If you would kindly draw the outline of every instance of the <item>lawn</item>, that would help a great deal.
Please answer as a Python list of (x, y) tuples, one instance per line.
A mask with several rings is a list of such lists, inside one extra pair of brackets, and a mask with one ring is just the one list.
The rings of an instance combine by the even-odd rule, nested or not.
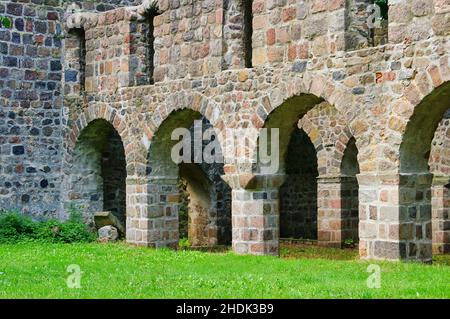
[[(339, 252), (328, 250), (322, 251), (324, 256), (337, 256), (333, 261), (321, 258), (309, 259), (318, 255), (317, 248), (301, 247), (285, 247), (282, 251), (284, 258), (247, 256), (239, 256), (232, 253), (210, 253), (187, 251), (156, 250), (129, 246), (125, 244), (34, 244), (0, 245), (0, 298), (450, 298), (450, 267), (444, 263), (431, 265), (412, 263), (376, 262), (381, 268), (381, 289), (369, 289), (365, 283), (369, 275), (367, 268), (372, 262), (355, 260), (355, 253), (350, 251)], [(67, 267), (74, 264), (79, 265), (82, 272), (80, 289), (69, 289), (65, 281), (68, 276)]]

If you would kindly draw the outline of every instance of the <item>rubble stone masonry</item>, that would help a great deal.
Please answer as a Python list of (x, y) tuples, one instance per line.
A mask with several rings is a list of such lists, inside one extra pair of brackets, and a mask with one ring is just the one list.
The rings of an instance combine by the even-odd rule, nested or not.
[[(374, 30), (369, 28), (365, 7), (373, 2), (353, 0), (252, 0), (252, 28), (247, 26), (243, 0), (158, 0), (159, 13), (148, 21), (148, 1), (80, 1), (81, 12), (67, 13), (69, 2), (57, 0), (1, 1), (0, 5), (0, 16), (9, 18), (13, 24), (0, 30), (0, 209), (17, 209), (36, 218), (66, 218), (70, 189), (77, 189), (77, 201), (84, 203), (88, 215), (105, 208), (105, 203), (126, 197), (127, 242), (153, 247), (175, 246), (178, 240), (179, 168), (170, 160), (171, 132), (176, 127), (191, 128), (195, 119), (205, 118), (218, 134), (232, 128), (280, 128), (280, 169), (273, 174), (263, 174), (257, 165), (224, 164), (222, 179), (231, 187), (231, 218), (218, 217), (216, 212), (226, 211), (213, 207), (200, 207), (212, 216), (195, 223), (212, 231), (195, 231), (213, 239), (205, 241), (216, 245), (217, 219), (229, 220), (234, 250), (239, 253), (278, 255), (280, 227), (317, 234), (318, 244), (339, 247), (349, 238), (359, 243), (360, 258), (399, 259), (430, 261), (433, 253), (448, 253), (450, 236), (449, 206), (450, 142), (448, 111), (450, 107), (450, 0), (389, 0), (389, 19)], [(245, 148), (227, 156), (256, 155), (256, 140)], [(210, 200), (202, 197), (201, 205), (222, 202), (212, 187)], [(98, 139), (110, 144), (110, 152), (94, 148)], [(289, 225), (282, 217), (317, 225)], [(299, 130), (305, 134), (301, 144), (291, 138)], [(119, 191), (117, 178), (126, 175), (126, 185)], [(313, 167), (316, 172), (306, 174), (302, 167)], [(115, 172), (113, 180), (106, 181), (109, 171)], [(149, 56), (148, 46), (154, 47), (154, 57)], [(96, 137), (95, 126), (104, 123)], [(252, 29), (250, 55), (248, 33)], [(117, 195), (103, 194), (112, 188)], [(251, 56), (251, 69), (244, 60)], [(296, 168), (295, 157), (302, 166)], [(147, 33), (153, 29), (153, 39)]]

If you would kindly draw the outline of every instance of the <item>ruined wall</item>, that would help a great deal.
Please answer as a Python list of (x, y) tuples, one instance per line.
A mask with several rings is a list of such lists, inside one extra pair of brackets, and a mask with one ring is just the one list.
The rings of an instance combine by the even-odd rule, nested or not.
[[(63, 147), (63, 129), (65, 122), (63, 114), (63, 81), (72, 79), (70, 72), (63, 74), (63, 47), (67, 35), (63, 26), (66, 6), (74, 2), (57, 0), (33, 1), (24, 0), (19, 2), (13, 1), (0, 1), (0, 15), (9, 19), (11, 26), (0, 25), (0, 172), (2, 179), (0, 186), (0, 209), (18, 209), (33, 216), (50, 217), (57, 217), (61, 208), (60, 188)], [(77, 1), (84, 10), (104, 11), (115, 8), (119, 5), (130, 5), (133, 1)]]
[(24, 213), (56, 218), (58, 211), (62, 139), (61, 138), (61, 111), (63, 103), (61, 80), (62, 76), (62, 39), (61, 12), (58, 1), (42, 1), (37, 4), (30, 1), (13, 2), (9, 1), (0, 1), (0, 14), (11, 21), (11, 27), (1, 26), (0, 31), (0, 143), (1, 147), (0, 164), (0, 173), (2, 177), (0, 184), (0, 209), (21, 209)]
[(340, 0), (328, 1), (309, 1), (254, 1), (253, 8), (254, 19), (253, 26), (254, 31), (253, 38), (253, 65), (257, 66), (269, 63), (274, 64), (282, 62), (299, 60), (296, 68), (304, 68), (306, 64), (305, 60), (311, 58), (335, 53), (344, 49), (344, 24), (345, 2)]
[(74, 3), (78, 5), (83, 10), (87, 11), (102, 12), (112, 10), (118, 7), (125, 6), (131, 6), (141, 4), (143, 0), (86, 0), (82, 1), (62, 0), (61, 2), (61, 6), (66, 7), (66, 6)]
[(62, 193), (62, 199), (66, 208), (73, 206), (81, 210), (86, 221), (93, 227), (93, 217), (96, 212), (110, 211), (120, 220), (125, 223), (125, 218), (126, 204), (125, 200), (126, 180), (126, 165), (123, 145), (119, 135), (109, 123), (103, 120), (92, 121), (81, 133), (73, 152), (73, 156), (70, 165), (70, 174), (66, 177), (67, 189), (67, 193)]
[(155, 32), (158, 36), (156, 40), (155, 72), (154, 76), (156, 82), (191, 77), (195, 77), (218, 73), (222, 67), (222, 24), (223, 18), (221, 2), (211, 0), (199, 1), (160, 1), (159, 9), (164, 13), (154, 18)]

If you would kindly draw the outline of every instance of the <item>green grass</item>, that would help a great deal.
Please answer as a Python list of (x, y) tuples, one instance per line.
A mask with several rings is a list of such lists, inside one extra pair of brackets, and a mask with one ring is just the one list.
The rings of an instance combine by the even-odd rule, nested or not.
[[(270, 257), (240, 256), (230, 253), (207, 253), (188, 251), (157, 250), (133, 247), (123, 244), (31, 244), (0, 245), (0, 298), (450, 298), (450, 267), (445, 265), (428, 265), (409, 263), (377, 262), (382, 269), (380, 289), (369, 289), (365, 283), (369, 275), (366, 271), (370, 262), (354, 260), (292, 259)], [(69, 289), (66, 284), (67, 267), (72, 264), (79, 265), (83, 273), (81, 281), (81, 289)]]
[(281, 244), (280, 255), (284, 258), (292, 258), (299, 259), (297, 258), (316, 259), (341, 260), (358, 260), (359, 256), (358, 249), (340, 249), (319, 247), (314, 245), (283, 243), (285, 244)]

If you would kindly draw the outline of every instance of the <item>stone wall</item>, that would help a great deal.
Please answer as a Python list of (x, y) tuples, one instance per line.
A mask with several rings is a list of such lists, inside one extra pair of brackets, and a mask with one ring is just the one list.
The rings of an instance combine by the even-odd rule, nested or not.
[(214, 74), (221, 70), (222, 60), (222, 6), (219, 1), (208, 0), (202, 1), (181, 1), (160, 1), (160, 9), (163, 13), (154, 19), (155, 33), (160, 36), (156, 39), (155, 74), (155, 82)]
[[(62, 138), (64, 125), (63, 108), (64, 79), (63, 72), (63, 46), (66, 35), (63, 25), (66, 5), (72, 1), (49, 0), (39, 1), (24, 0), (20, 1), (0, 1), (0, 15), (11, 20), (11, 27), (0, 26), (0, 125), (1, 157), (0, 172), (2, 179), (0, 186), (0, 209), (17, 209), (36, 217), (58, 217), (62, 207), (60, 194), (61, 170), (63, 163), (63, 142)], [(102, 11), (115, 8), (119, 5), (130, 5), (130, 1), (77, 1), (84, 9)]]
[[(73, 153), (83, 130), (95, 119), (104, 119), (114, 127), (123, 142), (127, 172), (127, 238), (129, 242), (155, 247), (176, 245), (178, 197), (176, 167), (156, 155), (165, 154), (171, 145), (169, 131), (175, 125), (190, 126), (191, 116), (179, 117), (179, 110), (188, 109), (205, 116), (218, 133), (230, 128), (256, 128), (282, 126), (282, 152), (286, 151), (292, 129), (299, 123), (316, 148), (318, 173), (318, 240), (339, 246), (346, 236), (349, 206), (354, 229), (354, 199), (347, 200), (350, 190), (341, 164), (350, 140), (355, 139), (360, 172), (356, 174), (359, 187), (359, 244), (361, 258), (430, 260), (433, 240), (437, 251), (446, 245), (447, 232), (445, 183), (431, 176), (427, 163), (430, 156), (445, 171), (446, 151), (432, 151), (432, 139), (448, 107), (450, 71), (448, 34), (449, 30), (448, 0), (420, 1), (391, 0), (389, 15), (389, 41), (386, 45), (345, 47), (346, 19), (349, 8), (344, 0), (275, 1), (253, 0), (252, 68), (243, 68), (241, 61), (246, 43), (228, 33), (229, 22), (242, 27), (239, 2), (159, 0), (161, 14), (154, 18), (155, 56), (154, 84), (137, 83), (136, 76), (145, 70), (135, 60), (140, 53), (132, 49), (144, 38), (135, 37), (138, 23), (143, 23), (139, 7), (116, 9), (104, 12), (79, 14), (72, 27), (85, 29), (86, 47), (85, 91), (77, 90), (81, 78), (71, 78), (70, 72), (76, 70), (77, 44), (69, 39), (60, 43), (59, 34), (67, 34), (67, 24), (61, 25), (63, 11), (58, 1), (0, 3), (0, 13), (13, 18), (13, 29), (0, 29), (1, 64), (0, 128), (1, 132), (1, 208), (17, 208), (37, 216), (56, 216), (62, 210), (60, 188), (64, 176), (70, 176)], [(284, 164), (273, 175), (262, 175), (251, 166), (233, 162), (223, 165), (224, 178), (232, 189), (233, 248), (240, 253), (277, 254), (280, 222), (279, 189), (286, 174)], [(254, 158), (256, 149), (253, 144), (232, 155), (247, 154)], [(159, 136), (164, 136), (158, 153), (151, 150)]]
[[(212, 74), (200, 72), (182, 79), (156, 81), (154, 85), (135, 87), (108, 87), (87, 96), (86, 111), (77, 117), (114, 115), (115, 125), (120, 126), (126, 150), (128, 171), (128, 209), (131, 218), (139, 210), (129, 241), (153, 246), (168, 245), (177, 237), (171, 229), (172, 221), (165, 221), (167, 232), (162, 233), (146, 211), (156, 204), (145, 203), (145, 188), (159, 185), (160, 181), (145, 180), (146, 150), (165, 119), (172, 118), (174, 110), (188, 108), (200, 112), (218, 131), (233, 127), (262, 127), (271, 113), (278, 109), (292, 109), (296, 112), (279, 113), (278, 123), (294, 123), (307, 112), (323, 112), (316, 120), (306, 121), (305, 129), (316, 148), (320, 180), (318, 206), (318, 233), (320, 242), (339, 245), (348, 237), (355, 237), (355, 228), (358, 223), (361, 257), (386, 258), (428, 259), (431, 245), (430, 237), (426, 235), (426, 203), (411, 203), (402, 194), (417, 186), (420, 193), (426, 190), (412, 181), (411, 187), (402, 187), (399, 182), (405, 178), (398, 158), (405, 158), (401, 150), (402, 138), (414, 109), (425, 95), (444, 81), (448, 72), (448, 58), (446, 54), (446, 42), (441, 38), (415, 43), (408, 42), (346, 52), (344, 42), (345, 24), (333, 23), (333, 27), (341, 27), (342, 32), (319, 32), (317, 36), (302, 36), (298, 43), (307, 42), (302, 55), (288, 56), (288, 42), (265, 43), (262, 51), (258, 39), (263, 38), (266, 42), (276, 30), (267, 32), (265, 24), (276, 18), (276, 12), (288, 12), (283, 4), (269, 16), (266, 12), (271, 5), (254, 3), (253, 70), (238, 69)], [(252, 181), (259, 178), (240, 165), (225, 165), (226, 180), (233, 186), (233, 245), (238, 252), (265, 253), (277, 253), (278, 220), (277, 189), (264, 184), (256, 188)], [(350, 187), (341, 171), (341, 162), (351, 136), (357, 141), (359, 169), (359, 224), (355, 219), (355, 180)], [(338, 12), (345, 13), (345, 8), (339, 4), (336, 10), (322, 9), (315, 2), (310, 4), (313, 9), (304, 19), (332, 19)], [(424, 206), (424, 214), (406, 218), (402, 212), (411, 208)], [(265, 217), (253, 225), (246, 213), (251, 206), (255, 213)], [(328, 111), (319, 104), (324, 100), (333, 106), (336, 111)], [(408, 231), (411, 227), (422, 227), (421, 237)], [(305, 22), (304, 29), (325, 25)], [(296, 17), (291, 19), (293, 24), (301, 24), (303, 20)], [(300, 52), (297, 43), (292, 52)], [(258, 62), (258, 51), (264, 57)], [(264, 19), (257, 15), (265, 12)], [(267, 175), (263, 180), (272, 181)]]

